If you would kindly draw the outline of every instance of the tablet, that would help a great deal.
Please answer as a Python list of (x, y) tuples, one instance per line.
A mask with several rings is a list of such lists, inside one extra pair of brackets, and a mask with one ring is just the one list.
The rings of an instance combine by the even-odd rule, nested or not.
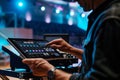
[(52, 58), (63, 58), (63, 55), (57, 51), (57, 50), (52, 48), (48, 46), (46, 46), (46, 44), (48, 41), (40, 39), (31, 39), (17, 38), (8, 38), (8, 42), (17, 50), (20, 55), (20, 56), (22, 59), (29, 58), (43, 58), (47, 59)]

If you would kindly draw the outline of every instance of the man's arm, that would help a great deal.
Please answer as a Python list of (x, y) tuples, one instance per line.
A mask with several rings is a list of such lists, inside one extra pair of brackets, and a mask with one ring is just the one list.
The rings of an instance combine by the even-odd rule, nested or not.
[(55, 80), (69, 80), (71, 75), (72, 75), (72, 74), (64, 72), (64, 71), (56, 69), (55, 72)]
[[(54, 68), (54, 66), (49, 63), (49, 62), (42, 58), (30, 58), (32, 59), (28, 58), (30, 59), (24, 59), (23, 62), (24, 63), (28, 65), (32, 71), (33, 75), (38, 76), (48, 76), (48, 71)], [(54, 76), (55, 80), (69, 80), (71, 75), (73, 74), (68, 73), (58, 69), (57, 68), (54, 72)]]
[(64, 40), (61, 38), (53, 40), (46, 45), (48, 45), (52, 47), (53, 48), (59, 49), (60, 50), (71, 54), (79, 58), (80, 59), (82, 59), (82, 55), (84, 51), (81, 49), (76, 48), (72, 46)]

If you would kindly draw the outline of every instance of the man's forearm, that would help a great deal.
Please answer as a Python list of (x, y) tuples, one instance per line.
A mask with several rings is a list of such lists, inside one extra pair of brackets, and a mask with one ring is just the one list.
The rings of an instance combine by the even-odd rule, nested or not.
[(84, 49), (80, 49), (73, 47), (71, 49), (70, 47), (69, 53), (70, 53), (75, 56), (79, 58), (80, 59), (82, 59), (82, 55), (84, 51), (82, 50)]
[(62, 71), (63, 70), (56, 69), (55, 74), (55, 80), (69, 80), (71, 75), (72, 75), (72, 74)]

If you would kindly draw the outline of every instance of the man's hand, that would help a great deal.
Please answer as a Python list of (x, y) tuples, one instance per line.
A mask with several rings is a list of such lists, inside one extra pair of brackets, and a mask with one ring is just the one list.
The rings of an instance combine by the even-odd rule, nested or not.
[(72, 49), (72, 46), (64, 40), (62, 38), (58, 38), (60, 39), (57, 39), (50, 41), (47, 45), (51, 46), (53, 48), (58, 49), (62, 51), (67, 52), (69, 53), (70, 49), (71, 47)]
[(49, 63), (49, 62), (42, 58), (30, 58), (32, 59), (28, 58), (26, 59), (24, 59), (23, 62), (24, 63), (28, 65), (32, 71), (33, 73), (33, 75), (38, 76), (47, 76), (47, 72), (51, 69), (55, 67)]

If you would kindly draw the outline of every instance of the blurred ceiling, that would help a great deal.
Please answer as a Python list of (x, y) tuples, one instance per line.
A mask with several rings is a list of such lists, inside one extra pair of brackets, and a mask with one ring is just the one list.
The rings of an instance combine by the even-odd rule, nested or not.
[[(49, 23), (51, 18), (51, 22), (63, 23), (65, 23), (66, 25), (66, 23), (71, 25), (74, 24), (85, 29), (86, 29), (87, 23), (87, 17), (88, 13), (86, 13), (86, 17), (85, 15), (82, 16), (85, 16), (83, 19), (81, 15), (82, 15), (83, 12), (84, 13), (83, 7), (82, 7), (77, 3), (79, 2), (75, 2), (68, 0), (70, 1), (65, 0), (67, 1), (56, 0), (52, 1), (54, 0), (2, 0), (0, 1), (0, 5), (2, 8), (3, 14), (4, 12), (7, 16), (7, 18), (11, 19), (11, 20), (7, 21), (8, 24), (12, 19), (15, 19), (16, 19), (17, 16), (17, 19), (25, 19), (28, 14), (29, 16), (28, 15), (29, 21), (32, 17), (32, 20), (37, 21), (43, 21), (47, 20), (47, 23), (48, 21)], [(23, 6), (18, 6), (18, 2), (20, 1), (24, 2)], [(81, 20), (82, 24), (80, 22)]]
[[(75, 16), (76, 16), (82, 13), (83, 12), (83, 8), (81, 7), (80, 6), (78, 3), (72, 3), (64, 1), (58, 0), (52, 1), (54, 0), (2, 0), (1, 2), (0, 0), (0, 4), (2, 8), (2, 11), (7, 14), (17, 14), (21, 17), (25, 16), (27, 14), (25, 13), (30, 13), (33, 17), (33, 19), (38, 19), (39, 21), (39, 17), (47, 16), (48, 15), (56, 17), (57, 16), (62, 17), (60, 16), (65, 17), (66, 17), (67, 14), (69, 16), (70, 11), (73, 10), (75, 12)], [(25, 5), (22, 6), (24, 7), (21, 7), (17, 5), (18, 1), (23, 1)], [(41, 11), (41, 9), (43, 6), (46, 10), (45, 11)], [(59, 9), (59, 12), (61, 12), (60, 14), (56, 14), (57, 9)]]

